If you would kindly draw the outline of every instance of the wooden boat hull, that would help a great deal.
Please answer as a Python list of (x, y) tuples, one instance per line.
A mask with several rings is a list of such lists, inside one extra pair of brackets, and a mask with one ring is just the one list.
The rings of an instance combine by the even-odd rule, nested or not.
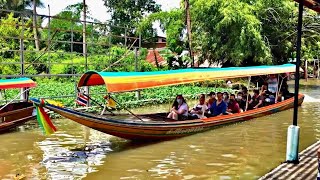
[(33, 107), (32, 103), (24, 102), (19, 102), (21, 103), (16, 103), (10, 104), (4, 109), (0, 113), (0, 133), (2, 133), (10, 129), (18, 126), (23, 124), (28, 121), (36, 117), (33, 115), (34, 105)]
[[(208, 118), (206, 119), (201, 119), (181, 121), (149, 121), (129, 120), (125, 119), (121, 120), (117, 120), (110, 118), (95, 115), (76, 111), (71, 109), (60, 107), (50, 104), (46, 104), (46, 108), (47, 108), (69, 119), (91, 128), (108, 134), (127, 139), (134, 140), (165, 140), (177, 138), (209, 130), (217, 126), (232, 123), (244, 121), (264, 116), (282, 111), (293, 107), (294, 102), (294, 98), (291, 98), (275, 104), (241, 113)], [(301, 105), (305, 96), (299, 93), (299, 105)], [(36, 103), (39, 103), (39, 100), (32, 100)]]

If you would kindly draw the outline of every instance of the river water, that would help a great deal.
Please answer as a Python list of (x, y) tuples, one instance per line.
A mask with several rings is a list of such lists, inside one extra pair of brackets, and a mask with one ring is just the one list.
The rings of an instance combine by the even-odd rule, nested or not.
[[(0, 135), (0, 179), (11, 179), (15, 176), (31, 179), (151, 179), (167, 178), (172, 179), (219, 179), (223, 180), (234, 179), (257, 179), (285, 160), (287, 127), (292, 123), (293, 109), (245, 122), (234, 124), (175, 140), (155, 143), (134, 143), (93, 130), (66, 119), (57, 119), (53, 120), (59, 131), (50, 136), (44, 136), (34, 121), (27, 124), (12, 132)], [(301, 80), (302, 85), (300, 91), (306, 95), (305, 101), (299, 109), (299, 116), (298, 123), (301, 129), (300, 140), (300, 152), (320, 138), (320, 109), (319, 105), (320, 99), (320, 80), (311, 80), (307, 83)], [(147, 111), (168, 111), (168, 105), (149, 107)], [(146, 107), (133, 110), (139, 112), (145, 111)]]

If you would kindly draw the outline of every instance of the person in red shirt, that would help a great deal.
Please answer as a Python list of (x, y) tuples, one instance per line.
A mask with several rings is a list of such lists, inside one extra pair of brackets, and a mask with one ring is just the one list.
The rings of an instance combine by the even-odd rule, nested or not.
[(231, 94), (229, 100), (227, 111), (227, 113), (232, 114), (236, 113), (240, 113), (241, 112), (240, 109), (238, 102), (237, 102), (234, 94)]

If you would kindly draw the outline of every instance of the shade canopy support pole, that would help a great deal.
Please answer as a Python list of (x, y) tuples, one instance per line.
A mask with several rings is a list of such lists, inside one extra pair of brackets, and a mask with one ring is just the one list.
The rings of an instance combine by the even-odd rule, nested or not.
[(249, 101), (248, 103), (249, 99), (249, 91), (251, 79), (251, 76), (248, 77), (248, 81), (247, 90), (248, 90), (246, 98), (246, 102), (245, 111), (247, 111), (248, 107), (249, 103), (248, 105)]
[(298, 125), (297, 127), (298, 115), (298, 105), (299, 85), (299, 79), (300, 79), (299, 75), (301, 56), (301, 47), (302, 27), (303, 8), (303, 4), (304, 0), (300, 0), (299, 3), (298, 25), (297, 30), (298, 34), (297, 37), (297, 58), (296, 62), (295, 81), (294, 104), (293, 121), (293, 123), (288, 127), (287, 136), (286, 162), (291, 163), (298, 164), (299, 162), (298, 151), (299, 153), (299, 137), (300, 129)]
[(298, 25), (297, 32), (298, 32), (297, 41), (297, 58), (296, 62), (295, 81), (295, 85), (294, 102), (294, 106), (293, 121), (293, 125), (297, 126), (298, 110), (298, 103), (299, 85), (300, 73), (299, 73), (301, 61), (301, 45), (302, 29), (302, 25), (303, 7), (303, 1), (305, 0), (300, 0), (299, 5)]

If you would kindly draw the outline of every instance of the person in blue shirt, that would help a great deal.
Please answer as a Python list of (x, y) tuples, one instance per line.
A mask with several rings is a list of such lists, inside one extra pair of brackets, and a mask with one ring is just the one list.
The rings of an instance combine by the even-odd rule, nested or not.
[(217, 99), (215, 103), (213, 103), (209, 110), (210, 110), (211, 115), (213, 116), (217, 116), (226, 114), (227, 106), (227, 105), (223, 100), (223, 94), (220, 92), (218, 92), (217, 95)]

